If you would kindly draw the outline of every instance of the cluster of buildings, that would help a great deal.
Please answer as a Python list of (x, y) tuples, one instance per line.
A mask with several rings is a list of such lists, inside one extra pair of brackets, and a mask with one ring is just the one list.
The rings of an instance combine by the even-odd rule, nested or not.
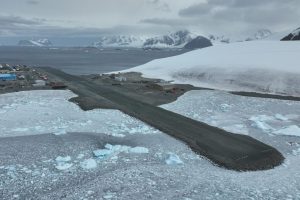
[(27, 71), (29, 70), (26, 65), (19, 65), (11, 66), (8, 64), (0, 64), (0, 80), (5, 81), (11, 81), (19, 79), (20, 80), (24, 80), (25, 78), (25, 76), (24, 75), (19, 73), (20, 72)]

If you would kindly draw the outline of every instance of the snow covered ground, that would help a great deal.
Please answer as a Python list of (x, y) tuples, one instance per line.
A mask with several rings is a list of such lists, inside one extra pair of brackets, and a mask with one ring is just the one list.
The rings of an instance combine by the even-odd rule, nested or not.
[(117, 110), (96, 110), (84, 112), (75, 104), (68, 102), (68, 99), (77, 96), (75, 94), (69, 91), (29, 91), (27, 92), (23, 92), (4, 94), (0, 96), (0, 137), (16, 136), (40, 134), (51, 133), (59, 135), (69, 132), (76, 132), (107, 133), (107, 134), (119, 137), (123, 137), (127, 134), (134, 134), (138, 133), (147, 134), (157, 133), (157, 131), (145, 124)]
[[(68, 91), (30, 91), (0, 95), (1, 115), (0, 162), (0, 194), (3, 199), (133, 199), (247, 199), (300, 199), (300, 193), (300, 137), (292, 132), (276, 133), (286, 127), (299, 127), (299, 113), (300, 103), (295, 102), (235, 96), (224, 92), (214, 91), (190, 91), (176, 101), (162, 107), (195, 119), (233, 130), (244, 130), (243, 134), (247, 134), (273, 145), (287, 158), (284, 164), (272, 170), (253, 172), (239, 172), (222, 169), (195, 154), (184, 144), (118, 111), (97, 109), (92, 111), (83, 112), (77, 106), (66, 99), (76, 96)], [(68, 134), (52, 134), (58, 131), (55, 127), (62, 127)], [(87, 119), (92, 121), (87, 125), (75, 126), (76, 123), (85, 123)], [(23, 128), (22, 131), (14, 131), (11, 123), (18, 127)], [(125, 123), (127, 128), (118, 128), (121, 123)], [(37, 125), (45, 128), (36, 130)], [(8, 122), (8, 127), (2, 124)], [(20, 137), (6, 137), (16, 135)], [(129, 133), (131, 129), (137, 130)], [(56, 121), (59, 116), (61, 121)], [(121, 134), (125, 137), (117, 137)], [(239, 125), (234, 129), (234, 125)]]
[(231, 132), (236, 133), (250, 135), (256, 133), (260, 134), (265, 133), (271, 136), (278, 135), (300, 136), (300, 102), (292, 101), (286, 101), (274, 99), (252, 98), (230, 94), (226, 92), (209, 90), (194, 90), (186, 93), (175, 102), (161, 106), (164, 108), (196, 120), (204, 122), (213, 126), (216, 126)]
[(124, 71), (130, 71), (141, 72), (145, 77), (154, 78), (158, 78), (166, 80), (173, 80), (178, 83), (188, 83), (196, 86), (214, 88), (226, 90), (241, 91), (250, 91), (300, 96), (300, 71), (298, 57), (300, 54), (300, 42), (262, 41), (253, 41), (249, 42), (232, 43), (225, 45), (219, 45), (189, 52), (178, 56), (155, 60), (140, 66), (126, 70)]

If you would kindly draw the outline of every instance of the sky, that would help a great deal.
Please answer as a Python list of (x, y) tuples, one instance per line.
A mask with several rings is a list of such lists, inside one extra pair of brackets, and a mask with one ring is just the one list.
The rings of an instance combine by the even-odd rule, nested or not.
[(0, 37), (68, 37), (72, 38), (81, 37), (97, 37), (101, 35), (119, 34), (128, 35), (158, 35), (182, 29), (186, 29), (199, 34), (212, 34), (221, 35), (244, 34), (250, 32), (254, 32), (260, 29), (268, 29), (272, 31), (278, 32), (286, 30), (292, 30), (300, 27), (300, 0), (1, 0), (0, 13)]

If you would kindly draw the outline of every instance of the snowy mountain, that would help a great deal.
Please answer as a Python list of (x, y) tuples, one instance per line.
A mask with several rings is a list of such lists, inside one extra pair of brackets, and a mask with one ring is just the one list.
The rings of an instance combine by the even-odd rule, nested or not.
[(300, 28), (299, 28), (295, 30), (291, 33), (283, 38), (282, 37), (282, 41), (298, 40), (300, 40)]
[(230, 43), (230, 38), (227, 37), (223, 35), (221, 36), (219, 36), (211, 34), (209, 35), (208, 36), (209, 40), (214, 44), (222, 44), (226, 43), (224, 44)]
[(232, 43), (225, 45), (219, 45), (189, 52), (178, 56), (155, 60), (143, 65), (125, 71), (130, 71), (141, 72), (144, 76), (152, 78), (159, 78), (167, 80), (173, 80), (178, 83), (188, 83), (197, 86), (236, 91), (247, 91), (288, 95), (300, 96), (300, 71), (298, 57), (300, 53), (300, 45), (296, 43), (286, 43), (279, 41), (252, 41), (248, 42), (242, 42)]
[(133, 36), (117, 35), (114, 35), (110, 36), (104, 36), (100, 37), (98, 41), (93, 44), (93, 46), (98, 47), (137, 47), (141, 47), (143, 44), (145, 40), (142, 38)]
[(222, 35), (220, 36), (212, 34), (208, 35), (208, 37), (214, 45), (215, 44), (223, 44), (235, 42), (240, 42), (258, 40), (264, 40), (272, 36), (273, 34), (270, 30), (266, 29), (262, 29), (255, 32), (255, 33), (244, 36), (228, 36)]
[(19, 46), (32, 46), (43, 47), (52, 46), (52, 42), (50, 40), (46, 39), (40, 39), (36, 40), (20, 40), (18, 43)]
[(246, 41), (259, 40), (261, 40), (267, 38), (272, 35), (272, 32), (270, 30), (266, 29), (260, 29), (262, 30), (258, 30), (255, 34), (254, 32), (253, 36), (248, 36), (250, 37), (246, 38)]
[(143, 48), (181, 48), (183, 47), (194, 38), (195, 38), (195, 35), (186, 30), (181, 30), (174, 33), (171, 33), (167, 35), (159, 36), (147, 39), (143, 45)]

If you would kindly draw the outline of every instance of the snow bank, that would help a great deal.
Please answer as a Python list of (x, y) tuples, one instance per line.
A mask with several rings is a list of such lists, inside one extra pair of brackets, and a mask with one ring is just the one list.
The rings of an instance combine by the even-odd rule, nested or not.
[(0, 137), (18, 136), (29, 135), (52, 133), (56, 135), (60, 135), (68, 133), (77, 132), (103, 133), (114, 136), (121, 137), (134, 134), (147, 134), (160, 133), (157, 130), (136, 119), (129, 116), (117, 110), (97, 109), (90, 111), (83, 111), (75, 104), (68, 101), (71, 98), (77, 96), (70, 91), (57, 91), (30, 91), (4, 94), (0, 95), (0, 112), (2, 113), (0, 116)]
[(188, 83), (196, 86), (238, 91), (243, 90), (270, 93), (275, 93), (289, 95), (295, 95), (300, 96), (300, 70), (298, 58), (300, 54), (300, 42), (260, 41), (254, 41), (252, 42), (233, 43), (226, 45), (219, 45), (186, 53), (181, 55), (152, 61), (148, 63), (125, 71), (130, 71), (141, 72), (146, 77), (155, 78), (159, 78), (167, 80), (174, 80), (178, 83)]

